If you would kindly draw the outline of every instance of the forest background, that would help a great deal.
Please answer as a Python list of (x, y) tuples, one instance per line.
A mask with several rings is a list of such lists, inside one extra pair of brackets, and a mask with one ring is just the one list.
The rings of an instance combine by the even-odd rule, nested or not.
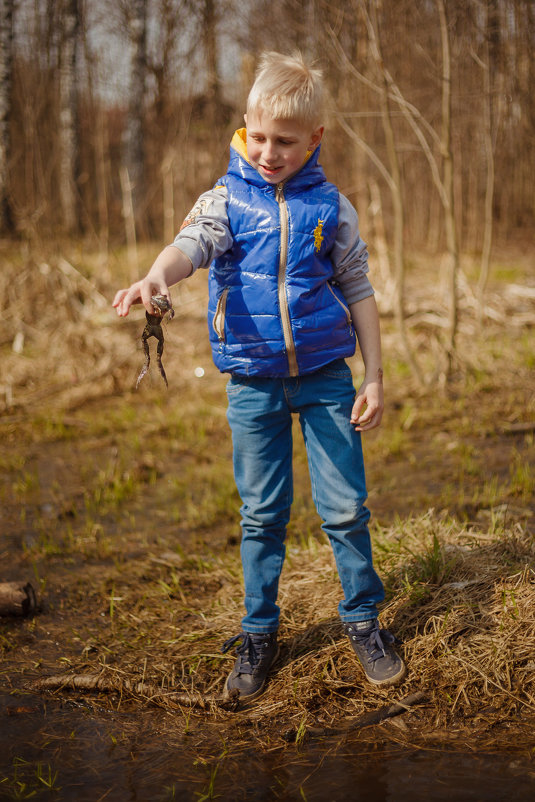
[(394, 312), (406, 358), (419, 384), (429, 379), (415, 357), (406, 329), (405, 279), (416, 253), (434, 255), (429, 263), (442, 277), (442, 296), (437, 321), (444, 364), (438, 373), (448, 374), (456, 347), (461, 253), (472, 258), (474, 298), (482, 317), (493, 245), (510, 252), (523, 247), (533, 231), (535, 146), (533, 93), (535, 10), (530, 0), (444, 0), (413, 2), (293, 0), (198, 0), (141, 0), (110, 2), (103, 0), (1, 0), (0, 11), (0, 226), (4, 236), (25, 241), (29, 252), (50, 253), (51, 244), (73, 237), (83, 240), (85, 252), (98, 250), (102, 281), (109, 281), (109, 252), (125, 243), (132, 277), (140, 273), (139, 242), (169, 243), (198, 195), (225, 172), (231, 135), (240, 124), (258, 53), (266, 49), (299, 50), (323, 69), (329, 91), (327, 137), (321, 158), (328, 176), (357, 207), (366, 239), (371, 243), (383, 312)]
[[(436, 249), (445, 245), (442, 206), (453, 199), (460, 247), (471, 252), (483, 249), (485, 202), (491, 193), (495, 236), (501, 242), (521, 239), (532, 222), (535, 148), (533, 94), (535, 10), (530, 0), (449, 0), (445, 2), (323, 2), (319, 0), (252, 0), (244, 4), (226, 0), (139, 0), (111, 3), (104, 0), (9, 0), (1, 2), (1, 181), (4, 232), (38, 238), (54, 231), (91, 235), (102, 247), (124, 236), (124, 188), (120, 181), (121, 168), (129, 174), (138, 236), (169, 240), (199, 192), (226, 169), (229, 135), (240, 124), (258, 53), (265, 49), (300, 50), (324, 70), (329, 90), (328, 144), (322, 157), (328, 173), (354, 201), (364, 218), (379, 193), (387, 231), (393, 231), (392, 181), (402, 196), (406, 239), (412, 248)], [(448, 191), (443, 161), (453, 161), (453, 195), (446, 199), (437, 182)]]

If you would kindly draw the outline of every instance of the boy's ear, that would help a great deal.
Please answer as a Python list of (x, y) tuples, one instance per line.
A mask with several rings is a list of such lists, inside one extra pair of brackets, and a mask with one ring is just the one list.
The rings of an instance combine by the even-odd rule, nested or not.
[(247, 127), (247, 115), (245, 112), (244, 117), (245, 126)]
[(324, 126), (320, 126), (312, 133), (310, 143), (308, 148), (309, 152), (315, 150), (320, 143), (323, 135), (324, 130)]

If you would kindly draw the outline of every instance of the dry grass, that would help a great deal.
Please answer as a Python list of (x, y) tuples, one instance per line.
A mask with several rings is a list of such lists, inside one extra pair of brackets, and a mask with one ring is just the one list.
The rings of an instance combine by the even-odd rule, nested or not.
[[(86, 630), (84, 660), (70, 661), (68, 674), (96, 674), (109, 680), (109, 687), (123, 700), (183, 711), (178, 726), (193, 715), (215, 723), (228, 739), (240, 738), (244, 722), (255, 728), (260, 744), (267, 748), (323, 730), (350, 728), (357, 718), (422, 690), (428, 702), (404, 715), (403, 729), (395, 728), (395, 739), (412, 744), (458, 740), (495, 748), (510, 744), (513, 729), (519, 746), (531, 738), (530, 728), (535, 720), (535, 570), (535, 539), (518, 524), (492, 533), (467, 529), (429, 514), (382, 533), (379, 563), (387, 582), (389, 598), (381, 614), (382, 622), (402, 640), (401, 650), (410, 669), (404, 684), (394, 689), (377, 689), (366, 682), (335, 616), (340, 591), (330, 548), (314, 540), (291, 548), (282, 577), (280, 599), (282, 613), (280, 633), (282, 652), (264, 697), (236, 713), (215, 704), (232, 661), (218, 652), (223, 640), (238, 631), (242, 608), (240, 581), (236, 574), (236, 554), (213, 556), (210, 560), (190, 558), (178, 564), (171, 554), (157, 559), (158, 575), (145, 586), (142, 600), (136, 587), (114, 585), (113, 593), (121, 597), (110, 614), (108, 630)], [(73, 694), (65, 688), (55, 691), (63, 696)]]
[[(116, 289), (131, 282), (120, 256), (106, 267), (92, 265), (88, 258), (68, 260), (58, 254), (30, 258), (9, 254), (5, 259), (0, 278), (0, 309), (4, 323), (0, 343), (3, 353), (3, 368), (0, 383), (0, 415), (36, 409), (44, 403), (63, 409), (74, 408), (89, 400), (131, 390), (144, 360), (140, 339), (145, 323), (144, 309), (137, 307), (127, 320), (119, 320), (111, 305)], [(197, 331), (205, 329), (205, 274), (194, 286), (186, 283), (172, 292), (178, 312), (177, 321), (164, 329), (173, 347), (167, 346), (167, 352), (175, 357), (172, 365), (174, 376), (189, 368), (195, 349), (181, 330), (183, 314), (194, 320)], [(150, 264), (156, 253), (154, 247), (143, 254), (146, 265)], [(202, 353), (209, 352), (207, 343)]]

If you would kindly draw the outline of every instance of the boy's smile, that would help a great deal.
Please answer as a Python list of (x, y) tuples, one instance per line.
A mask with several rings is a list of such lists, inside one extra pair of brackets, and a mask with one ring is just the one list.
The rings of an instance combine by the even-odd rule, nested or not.
[(308, 152), (315, 150), (321, 140), (323, 132), (323, 127), (311, 130), (310, 126), (298, 121), (289, 119), (283, 120), (277, 120), (270, 117), (267, 113), (254, 112), (244, 116), (247, 128), (247, 153), (250, 163), (269, 184), (277, 184), (287, 179), (301, 168), (306, 158)]

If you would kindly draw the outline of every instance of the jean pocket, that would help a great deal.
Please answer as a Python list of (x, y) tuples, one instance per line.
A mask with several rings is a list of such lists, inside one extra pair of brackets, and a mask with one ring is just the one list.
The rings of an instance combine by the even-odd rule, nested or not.
[(235, 396), (241, 392), (247, 387), (248, 383), (247, 377), (243, 376), (236, 376), (231, 374), (226, 386), (226, 390), (227, 396)]

